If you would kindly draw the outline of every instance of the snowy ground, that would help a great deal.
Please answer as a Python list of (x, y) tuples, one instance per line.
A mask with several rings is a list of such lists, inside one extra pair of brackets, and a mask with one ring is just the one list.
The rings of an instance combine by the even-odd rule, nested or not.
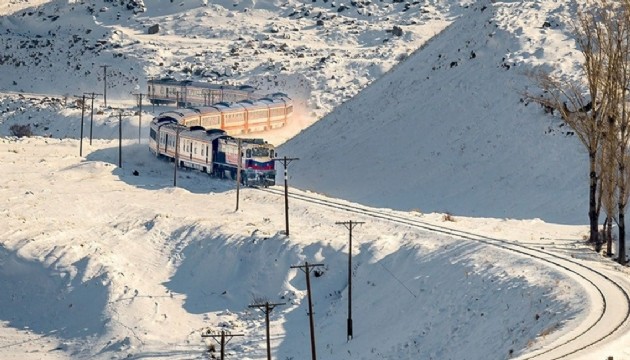
[[(532, 86), (527, 74), (538, 66), (553, 66), (573, 77), (580, 59), (567, 27), (576, 6), (542, 0), (525, 3), (435, 1), (414, 3), (305, 1), (146, 1), (146, 11), (136, 13), (111, 2), (7, 0), (0, 5), (0, 154), (5, 170), (0, 176), (1, 228), (0, 275), (0, 358), (13, 359), (209, 358), (202, 329), (225, 329), (240, 335), (229, 342), (228, 358), (265, 359), (264, 316), (247, 305), (262, 301), (285, 304), (271, 312), (274, 359), (304, 359), (310, 356), (305, 276), (293, 267), (306, 261), (325, 265), (312, 281), (318, 355), (330, 359), (524, 359), (554, 348), (590, 327), (589, 340), (615, 330), (613, 336), (566, 358), (587, 359), (630, 359), (628, 324), (622, 317), (628, 302), (619, 289), (630, 289), (627, 271), (586, 248), (586, 157), (577, 140), (556, 119), (521, 101), (522, 93)], [(263, 135), (285, 155), (300, 157), (290, 167), (290, 183), (330, 204), (340, 198), (381, 208), (376, 211), (476, 235), (461, 237), (422, 229), (292, 199), (290, 212), (291, 237), (284, 236), (283, 198), (260, 190), (243, 188), (237, 213), (233, 184), (182, 170), (174, 189), (172, 164), (152, 157), (147, 148), (148, 120), (162, 109), (145, 106), (141, 123), (131, 93), (144, 89), (147, 77), (166, 75), (229, 83), (250, 83), (264, 90), (288, 92), (297, 104), (297, 114), (287, 127)], [(83, 156), (79, 156), (82, 110), (72, 105), (74, 95), (103, 90), (102, 65), (108, 65), (108, 105), (125, 110), (107, 109), (97, 97), (90, 145), (90, 115), (85, 116)], [(349, 220), (366, 222), (353, 232), (353, 300), (354, 340), (346, 342), (348, 231), (334, 222)], [(13, 124), (29, 125), (37, 137), (21, 139), (7, 137)], [(123, 127), (122, 167), (118, 167), (118, 125)], [(507, 241), (501, 248), (479, 239), (478, 235)], [(620, 284), (619, 288), (581, 265), (597, 271)], [(146, 29), (159, 22), (160, 34), (148, 35)], [(454, 214), (455, 222), (444, 221), (445, 210)], [(402, 36), (393, 35), (394, 25), (402, 28)], [(534, 358), (554, 358), (553, 352)]]
[[(86, 156), (78, 158), (76, 140), (34, 138), (21, 140), (5, 139), (0, 144), (0, 155), (11, 171), (4, 172), (0, 194), (3, 204), (2, 261), (1, 274), (3, 311), (2, 358), (88, 358), (205, 357), (201, 331), (205, 327), (229, 329), (234, 334), (245, 334), (230, 342), (230, 355), (237, 358), (264, 359), (264, 317), (246, 306), (262, 299), (275, 303), (287, 303), (272, 312), (272, 333), (275, 358), (306, 358), (310, 354), (304, 275), (289, 266), (310, 263), (323, 263), (322, 276), (312, 277), (318, 351), (330, 359), (505, 358), (511, 351), (516, 355), (543, 346), (583, 323), (596, 296), (572, 277), (547, 264), (472, 241), (463, 240), (296, 201), (291, 202), (291, 238), (284, 236), (283, 198), (254, 189), (243, 189), (239, 212), (235, 212), (235, 193), (232, 184), (193, 172), (180, 172), (179, 188), (172, 188), (172, 165), (151, 156), (145, 144), (124, 141), (122, 169), (118, 167), (118, 142), (101, 140), (85, 146)], [(531, 221), (456, 218), (456, 222), (445, 224), (442, 214), (404, 214), (427, 222), (532, 244), (540, 243), (591, 261), (597, 257), (581, 246), (584, 227), (562, 226)], [(347, 303), (347, 231), (334, 223), (349, 218), (367, 222), (354, 230), (353, 287), (355, 339), (347, 344), (345, 330)]]

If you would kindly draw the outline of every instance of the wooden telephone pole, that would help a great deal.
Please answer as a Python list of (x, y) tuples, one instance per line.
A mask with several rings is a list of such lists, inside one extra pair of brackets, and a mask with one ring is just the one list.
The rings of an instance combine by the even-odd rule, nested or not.
[(291, 162), (295, 160), (299, 160), (299, 158), (288, 158), (285, 156), (282, 158), (275, 158), (272, 160), (282, 162), (284, 169), (284, 179), (285, 201), (285, 224), (286, 228), (285, 230), (286, 236), (289, 236), (289, 217), (288, 208), (289, 210), (288, 201), (288, 166)]
[(174, 171), (173, 186), (176, 187), (177, 185), (177, 169), (179, 166), (179, 157), (180, 137), (180, 133), (185, 127), (178, 124), (177, 126), (176, 133), (176, 142), (175, 149), (174, 162), (175, 164)]
[(236, 207), (235, 211), (238, 211), (239, 207), (239, 195), (240, 191), (241, 175), (242, 153), (242, 139), (238, 138), (240, 139), (237, 139), (238, 143), (238, 149), (237, 164), (236, 185)]
[(100, 67), (102, 67), (104, 71), (104, 94), (103, 92), (104, 100), (104, 105), (106, 109), (107, 107), (107, 68), (111, 66), (109, 65), (100, 65)]
[(132, 94), (134, 95), (138, 98), (139, 114), (138, 133), (138, 143), (141, 143), (141, 134), (142, 116), (142, 108), (143, 96), (145, 95), (149, 96), (147, 95), (149, 94), (137, 93)]
[(342, 225), (346, 227), (349, 231), (349, 237), (348, 260), (348, 308), (347, 331), (347, 341), (350, 341), (353, 337), (352, 307), (352, 231), (355, 226), (360, 225), (365, 223), (363, 222), (354, 222), (352, 220), (345, 222), (336, 222), (337, 225)]
[(82, 111), (81, 116), (80, 135), (80, 155), (82, 158), (82, 144), (83, 138), (84, 124), (85, 104), (85, 94), (81, 96), (83, 97), (74, 96), (81, 99), (81, 107)]
[(119, 116), (119, 167), (122, 168), (122, 117), (123, 113), (124, 112), (120, 111)]
[(94, 106), (94, 100), (96, 96), (100, 96), (103, 94), (98, 94), (93, 92), (91, 93), (84, 93), (85, 96), (85, 94), (90, 95), (91, 103), (91, 111), (89, 140), (90, 140), (90, 145), (92, 145), (93, 131), (93, 126)]
[[(225, 356), (225, 348), (227, 344), (233, 337), (244, 336), (243, 334), (232, 334), (229, 332), (222, 329), (218, 335), (209, 329), (206, 333), (202, 333), (202, 338), (209, 337), (214, 339), (220, 346), (220, 360), (224, 360)], [(221, 340), (217, 340), (218, 337)]]
[(255, 304), (248, 306), (251, 308), (258, 308), (262, 310), (265, 314), (266, 326), (266, 334), (267, 356), (267, 360), (271, 360), (271, 355), (270, 336), (269, 315), (272, 310), (277, 306), (281, 305), (285, 305), (285, 303), (277, 303), (271, 304), (267, 301), (263, 304)]
[(312, 305), (311, 295), (310, 276), (311, 268), (324, 266), (324, 264), (310, 264), (306, 261), (304, 265), (295, 266), (291, 266), (291, 268), (298, 268), (303, 271), (306, 275), (307, 294), (308, 300), (308, 311), (310, 328), (311, 346), (312, 356), (312, 360), (316, 360), (316, 348), (315, 344), (314, 323)]

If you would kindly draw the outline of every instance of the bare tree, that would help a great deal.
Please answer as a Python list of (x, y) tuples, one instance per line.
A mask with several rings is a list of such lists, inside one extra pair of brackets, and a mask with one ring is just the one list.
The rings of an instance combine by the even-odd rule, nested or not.
[[(578, 81), (565, 80), (550, 73), (538, 73), (535, 80), (544, 92), (542, 96), (525, 95), (527, 98), (540, 104), (551, 112), (558, 111), (563, 121), (570, 127), (587, 150), (589, 162), (589, 206), (590, 240), (598, 250), (601, 244), (598, 234), (598, 221), (601, 207), (598, 200), (604, 200), (604, 194), (598, 194), (598, 184), (603, 184), (603, 180), (598, 178), (598, 171), (609, 169), (612, 163), (604, 164), (597, 164), (605, 158), (597, 154), (602, 151), (601, 142), (608, 126), (606, 121), (610, 112), (611, 102), (609, 95), (613, 88), (610, 58), (613, 46), (609, 38), (609, 31), (600, 21), (605, 20), (611, 20), (608, 13), (601, 11), (599, 6), (594, 6), (591, 11), (580, 12), (574, 25), (577, 44), (584, 58), (583, 69), (585, 79)], [(601, 4), (605, 5), (605, 0), (601, 0)], [(608, 187), (607, 191), (614, 191)]]
[[(598, 166), (600, 177), (599, 187), (598, 208), (602, 205), (606, 216), (603, 231), (603, 237), (602, 241), (606, 244), (606, 256), (612, 256), (612, 230), (613, 222), (616, 221), (617, 209), (617, 199), (616, 194), (618, 179), (617, 165), (616, 161), (617, 141), (616, 127), (611, 118), (607, 123), (607, 127), (602, 139), (602, 147), (599, 153)], [(601, 248), (596, 247), (596, 251), (600, 252)]]
[(618, 169), (618, 195), (617, 199), (618, 205), (618, 222), (619, 232), (618, 261), (621, 265), (626, 263), (625, 238), (625, 212), (630, 194), (630, 120), (628, 90), (630, 83), (630, 2), (625, 0), (620, 7), (612, 6), (602, 10), (602, 15), (606, 17), (601, 25), (606, 27), (612, 48), (609, 56), (610, 78), (614, 88), (609, 94), (613, 107), (609, 114), (612, 123), (616, 124), (618, 137), (618, 142), (616, 158)]
[[(598, 225), (599, 213), (597, 203), (598, 168), (597, 164), (598, 152), (600, 148), (600, 142), (602, 135), (602, 127), (599, 109), (593, 109), (595, 102), (589, 99), (597, 99), (599, 95), (598, 86), (589, 87), (590, 91), (584, 88), (583, 84), (573, 81), (563, 80), (548, 73), (538, 73), (535, 80), (546, 95), (540, 96), (526, 95), (528, 99), (540, 104), (549, 111), (558, 111), (562, 119), (574, 132), (587, 151), (589, 163), (589, 209), (588, 213), (590, 224), (590, 241), (599, 244), (598, 233)], [(592, 71), (591, 76), (596, 78), (597, 71)], [(584, 92), (590, 92), (590, 97), (585, 96)]]

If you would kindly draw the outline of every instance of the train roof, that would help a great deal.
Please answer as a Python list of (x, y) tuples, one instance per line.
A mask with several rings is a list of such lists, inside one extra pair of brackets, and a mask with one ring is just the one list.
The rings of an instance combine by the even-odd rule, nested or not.
[(220, 102), (212, 105), (212, 106), (220, 111), (224, 112), (235, 111), (240, 111), (245, 107), (239, 103), (224, 102)]
[(174, 123), (170, 123), (162, 126), (165, 128), (169, 128), (175, 131), (179, 128), (185, 129), (180, 132), (180, 138), (189, 138), (207, 140), (207, 139), (214, 140), (226, 136), (227, 133), (223, 130), (219, 129), (209, 129), (207, 130), (202, 127), (196, 126), (189, 128)]
[(243, 100), (238, 102), (241, 105), (249, 110), (262, 109), (266, 109), (268, 108), (268, 104), (264, 102), (257, 100)]
[(255, 87), (248, 85), (227, 85), (210, 83), (206, 82), (187, 80), (180, 81), (172, 78), (163, 78), (161, 79), (154, 79), (148, 80), (149, 83), (162, 85), (181, 86), (219, 90), (223, 89), (228, 90), (236, 90), (244, 92), (252, 93), (256, 91)]
[(200, 114), (201, 115), (211, 115), (215, 114), (219, 115), (220, 113), (219, 109), (216, 108), (211, 106), (207, 106), (203, 107), (196, 107), (196, 108)]
[(197, 114), (200, 112), (196, 109), (190, 108), (185, 108), (181, 109), (176, 110), (163, 112), (158, 115), (157, 119), (166, 119), (170, 118), (176, 120), (174, 121), (178, 121), (188, 116)]

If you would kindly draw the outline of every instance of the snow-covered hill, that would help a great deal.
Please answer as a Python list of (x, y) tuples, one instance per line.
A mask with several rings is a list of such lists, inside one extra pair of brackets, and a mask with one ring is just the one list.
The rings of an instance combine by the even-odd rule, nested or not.
[[(560, 65), (563, 70), (574, 67), (579, 58), (572, 42), (566, 39), (570, 14), (562, 4), (552, 7), (545, 0), (525, 4), (480, 2), (469, 7), (446, 29), (389, 73), (283, 146), (280, 153), (301, 158), (291, 169), (292, 185), (372, 205), (406, 210), (443, 211), (474, 216), (516, 218), (540, 218), (550, 221), (578, 224), (586, 221), (587, 168), (586, 155), (579, 142), (557, 119), (545, 114), (540, 107), (523, 101), (525, 91), (536, 93), (529, 75), (539, 67)], [(552, 22), (552, 27), (542, 26), (545, 21)]]
[[(291, 237), (284, 236), (283, 198), (253, 189), (241, 189), (239, 211), (234, 211), (234, 184), (189, 171), (181, 171), (174, 189), (172, 164), (152, 157), (147, 148), (148, 119), (163, 109), (145, 106), (141, 123), (131, 93), (144, 90), (149, 76), (170, 76), (233, 84), (248, 83), (265, 90), (287, 92), (297, 103), (297, 115), (287, 127), (264, 134), (285, 155), (301, 158), (290, 165), (290, 185), (365, 204), (404, 210), (386, 212), (560, 254), (617, 279), (628, 273), (590, 251), (583, 243), (586, 219), (586, 156), (573, 135), (538, 107), (521, 101), (523, 92), (533, 88), (527, 74), (538, 66), (557, 67), (572, 76), (580, 60), (567, 28), (576, 5), (543, 0), (524, 2), (456, 1), (184, 0), (7, 0), (0, 5), (0, 152), (5, 169), (0, 176), (0, 229), (0, 359), (209, 358), (208, 341), (200, 337), (206, 327), (244, 335), (229, 342), (228, 358), (265, 359), (264, 316), (247, 305), (262, 301), (281, 303), (271, 314), (273, 357), (282, 360), (310, 358), (305, 277), (294, 266), (306, 262), (326, 265), (312, 279), (317, 351), (325, 359), (506, 359), (543, 349), (584, 329), (602, 305), (598, 292), (576, 276), (547, 262), (484, 244), (291, 199)], [(346, 341), (348, 231), (334, 222), (349, 220), (366, 222), (354, 231), (353, 260), (354, 340)], [(87, 139), (90, 127), (87, 115), (80, 158), (81, 109), (75, 106), (74, 96), (104, 90), (103, 65), (108, 66), (108, 106), (97, 97), (91, 145)], [(629, 359), (628, 336), (623, 327), (613, 338), (574, 356), (583, 359), (604, 358)], [(37, 137), (21, 139), (6, 137), (12, 125), (29, 125)], [(118, 167), (118, 125), (123, 129), (122, 167)], [(158, 24), (159, 33), (148, 35), (148, 28)], [(454, 223), (440, 212), (454, 213)], [(545, 220), (579, 225), (553, 225)]]

